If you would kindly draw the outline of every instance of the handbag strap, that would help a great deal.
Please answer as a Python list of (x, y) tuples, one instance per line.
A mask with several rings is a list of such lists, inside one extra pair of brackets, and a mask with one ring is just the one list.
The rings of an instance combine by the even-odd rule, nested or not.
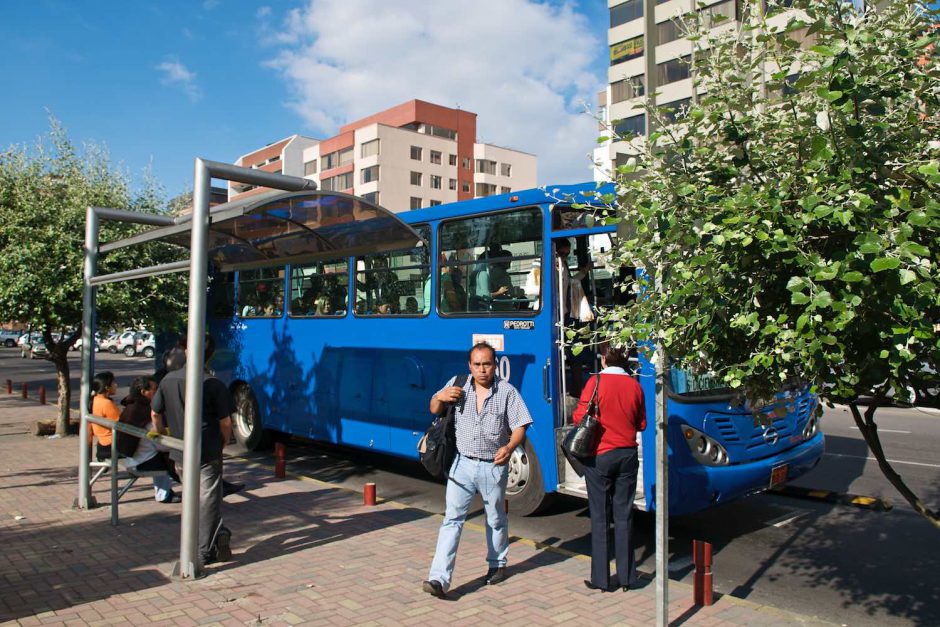
[(595, 373), (595, 386), (590, 400), (587, 406), (595, 405), (596, 411), (599, 410), (599, 406), (597, 404), (597, 400), (599, 387), (600, 377), (600, 373)]

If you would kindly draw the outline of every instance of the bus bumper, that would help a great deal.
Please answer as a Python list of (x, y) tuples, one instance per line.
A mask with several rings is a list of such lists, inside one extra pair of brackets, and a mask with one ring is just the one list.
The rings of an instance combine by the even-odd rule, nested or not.
[(824, 435), (819, 431), (814, 437), (778, 455), (746, 463), (723, 466), (683, 466), (670, 473), (670, 481), (674, 482), (670, 487), (670, 514), (679, 515), (691, 513), (707, 507), (765, 491), (771, 487), (796, 478), (812, 470), (819, 462), (824, 452)]

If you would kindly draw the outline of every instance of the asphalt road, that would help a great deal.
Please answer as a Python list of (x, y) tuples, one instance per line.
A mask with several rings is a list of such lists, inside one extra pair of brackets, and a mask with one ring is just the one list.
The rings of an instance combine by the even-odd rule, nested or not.
[[(716, 591), (847, 625), (940, 625), (940, 587), (936, 584), (940, 565), (940, 533), (903, 502), (881, 473), (862, 440), (847, 409), (836, 407), (825, 411), (823, 424), (828, 452), (816, 470), (796, 481), (795, 485), (889, 499), (895, 507), (887, 512), (765, 494), (670, 520), (670, 577), (691, 583), (691, 540), (704, 539), (714, 546), (714, 579)], [(437, 513), (443, 511), (443, 486), (429, 480), (421, 467), (413, 462), (309, 443), (295, 443), (288, 447), (288, 471), (360, 489), (366, 481), (376, 482), (379, 496)], [(881, 408), (876, 415), (885, 452), (896, 470), (932, 510), (940, 509), (940, 410)], [(511, 533), (576, 552), (589, 554), (589, 521), (584, 501), (562, 496), (544, 515), (528, 517), (511, 516)], [(50, 362), (21, 360), (18, 351), (0, 348), (0, 381), (29, 382), (33, 398), (38, 384), (47, 385), (51, 402), (56, 379)], [(97, 368), (114, 370), (123, 387), (135, 376), (152, 372), (152, 360), (98, 353)], [(634, 532), (640, 571), (654, 572), (653, 516), (638, 512)], [(78, 353), (70, 361), (74, 384), (73, 405), (77, 406)], [(271, 455), (240, 452), (264, 464), (272, 464)], [(483, 568), (463, 561), (457, 568)], [(479, 506), (474, 517), (481, 523)]]

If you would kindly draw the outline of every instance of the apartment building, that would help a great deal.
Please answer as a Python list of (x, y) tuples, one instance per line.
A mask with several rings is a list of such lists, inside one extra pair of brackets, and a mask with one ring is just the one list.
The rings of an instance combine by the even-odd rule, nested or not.
[[(646, 115), (639, 107), (645, 95), (644, 0), (608, 0), (610, 20), (608, 39), (610, 56), (607, 89), (598, 95), (598, 108), (604, 130), (613, 121), (618, 135), (645, 135)], [(745, 3), (739, 0), (656, 0), (657, 47), (655, 53), (656, 67), (657, 105), (678, 108), (690, 104), (693, 88), (689, 62), (694, 44), (684, 37), (679, 17), (698, 9), (707, 24), (715, 29), (732, 28), (742, 19), (742, 11), (747, 10)], [(637, 148), (627, 141), (609, 141), (594, 148), (595, 180), (607, 180), (613, 168), (624, 163)], [(773, 17), (773, 22), (785, 23), (787, 15)], [(804, 45), (812, 45), (812, 40), (804, 38)]]
[[(293, 136), (242, 157), (242, 165), (309, 178), (317, 182), (320, 189), (346, 192), (360, 196), (396, 212), (535, 187), (538, 161), (535, 155), (476, 141), (477, 114), (417, 100), (407, 102), (343, 126), (335, 136), (322, 140)], [(250, 186), (232, 185), (230, 200), (255, 191)]]

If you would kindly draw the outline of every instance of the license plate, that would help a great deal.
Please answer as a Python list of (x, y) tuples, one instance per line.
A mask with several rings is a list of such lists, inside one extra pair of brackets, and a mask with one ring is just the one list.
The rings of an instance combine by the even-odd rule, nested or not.
[(774, 488), (784, 484), (786, 482), (788, 473), (788, 465), (784, 464), (773, 468), (771, 472), (770, 483), (770, 488)]

